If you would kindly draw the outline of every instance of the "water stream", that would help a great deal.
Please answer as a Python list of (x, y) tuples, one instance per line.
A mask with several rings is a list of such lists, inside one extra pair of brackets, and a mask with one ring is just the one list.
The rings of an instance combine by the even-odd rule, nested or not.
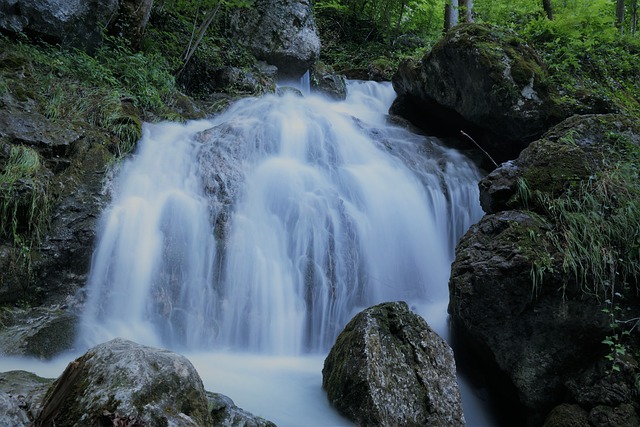
[[(346, 102), (331, 102), (318, 97), (289, 95), (242, 99), (216, 118), (185, 123), (146, 124), (136, 154), (124, 163), (112, 184), (112, 205), (103, 213), (87, 289), (87, 297), (77, 346), (79, 351), (117, 336), (150, 345), (168, 347), (187, 354), (197, 367), (209, 389), (230, 395), (239, 405), (280, 425), (348, 425), (329, 408), (320, 386), (322, 360), (347, 321), (361, 309), (383, 301), (405, 300), (446, 339), (447, 282), (456, 241), (483, 214), (478, 201), (479, 172), (469, 159), (436, 141), (389, 122), (385, 114), (395, 96), (391, 84), (351, 81)], [(466, 420), (473, 401), (465, 398)]]

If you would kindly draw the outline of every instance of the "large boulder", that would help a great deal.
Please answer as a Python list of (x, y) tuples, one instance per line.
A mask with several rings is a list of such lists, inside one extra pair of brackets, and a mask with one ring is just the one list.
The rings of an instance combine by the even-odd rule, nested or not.
[[(630, 202), (637, 192), (616, 179), (630, 165), (636, 171), (640, 142), (640, 127), (631, 119), (617, 115), (593, 115), (570, 118), (556, 126), (522, 152), (516, 160), (504, 164), (480, 182), (482, 204), (489, 214), (468, 231), (458, 245), (449, 283), (450, 293), (449, 311), (461, 354), (465, 353), (490, 386), (497, 391), (502, 406), (513, 410), (507, 417), (510, 425), (541, 425), (547, 416), (547, 425), (570, 425), (567, 420), (589, 419), (590, 425), (624, 426), (622, 419), (636, 420), (640, 409), (635, 393), (640, 372), (637, 359), (640, 335), (632, 323), (640, 317), (637, 276), (622, 267), (637, 264), (637, 252), (627, 250), (638, 246), (637, 227), (638, 216)], [(594, 185), (599, 182), (609, 201), (602, 200), (584, 213), (581, 209), (598, 196)], [(622, 221), (609, 235), (606, 221)], [(604, 280), (598, 270), (605, 261), (608, 280)], [(564, 216), (559, 216), (558, 209), (566, 209)]]
[(316, 62), (320, 52), (320, 43), (313, 14), (313, 6), (309, 0), (256, 0), (252, 8), (248, 9), (240, 9), (231, 14), (230, 21), (230, 34), (240, 42), (248, 46), (256, 57), (278, 67), (280, 78), (299, 78)]
[(331, 404), (347, 417), (359, 425), (398, 426), (461, 426), (465, 424), (455, 372), (456, 368), (452, 350), (443, 339), (430, 329), (425, 320), (410, 311), (405, 302), (394, 302), (381, 304), (362, 311), (351, 320), (340, 335), (325, 361), (323, 371), (323, 384)]
[(115, 0), (0, 0), (0, 29), (10, 32), (32, 34), (51, 42), (92, 51), (102, 42), (102, 32), (117, 14), (119, 1)]
[(206, 394), (201, 379), (192, 364), (184, 357), (169, 351), (147, 347), (121, 339), (116, 339), (95, 347), (68, 365), (63, 373), (50, 388), (35, 423), (36, 425), (83, 426), (105, 425), (109, 422), (119, 426), (116, 421), (151, 425), (196, 426), (210, 425), (211, 421)]
[(467, 24), (454, 27), (420, 62), (404, 61), (392, 79), (398, 97), (391, 110), (395, 114), (401, 115), (432, 134), (441, 136), (454, 135), (460, 136), (460, 131), (464, 131), (478, 143), (498, 162), (515, 158), (521, 150), (538, 137), (551, 125), (559, 121), (562, 115), (552, 98), (552, 89), (546, 84), (548, 77), (544, 63), (530, 47), (523, 43), (513, 34), (496, 28), (475, 24)]

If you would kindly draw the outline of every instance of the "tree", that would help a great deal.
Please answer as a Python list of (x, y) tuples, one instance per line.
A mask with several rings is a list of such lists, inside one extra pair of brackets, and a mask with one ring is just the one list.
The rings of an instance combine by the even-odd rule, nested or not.
[(461, 22), (474, 22), (473, 15), (473, 0), (459, 0), (459, 10), (461, 14), (459, 18)]
[(445, 15), (444, 30), (445, 32), (451, 28), (458, 24), (458, 0), (448, 0), (445, 4)]
[(542, 0), (543, 6), (543, 8), (549, 20), (553, 20), (553, 10), (551, 0)]
[(620, 29), (621, 32), (623, 32), (624, 17), (625, 7), (625, 1), (623, 0), (616, 0), (616, 18), (615, 23), (616, 27)]

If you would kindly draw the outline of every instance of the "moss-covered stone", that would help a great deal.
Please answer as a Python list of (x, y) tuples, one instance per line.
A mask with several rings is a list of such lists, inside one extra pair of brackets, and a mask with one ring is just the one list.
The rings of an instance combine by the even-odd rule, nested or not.
[(58, 426), (86, 426), (103, 425), (104, 416), (145, 423), (155, 426), (205, 426), (211, 424), (206, 395), (200, 378), (191, 363), (184, 357), (168, 351), (142, 346), (126, 340), (116, 339), (93, 348), (79, 358), (69, 364), (65, 371), (50, 388), (36, 422), (54, 423)]
[(498, 162), (515, 158), (520, 151), (544, 132), (548, 127), (564, 118), (555, 101), (553, 88), (549, 83), (547, 68), (538, 55), (514, 33), (494, 27), (474, 24), (458, 25), (447, 33), (443, 39), (436, 44), (417, 67), (402, 64), (392, 81), (399, 96), (391, 111), (403, 115), (415, 124), (431, 133), (446, 136), (454, 135), (460, 137), (460, 130), (465, 131)]

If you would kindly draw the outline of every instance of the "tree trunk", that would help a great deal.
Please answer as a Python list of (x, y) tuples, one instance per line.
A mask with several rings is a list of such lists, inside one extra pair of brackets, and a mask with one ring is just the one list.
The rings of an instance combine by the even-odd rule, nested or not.
[(473, 0), (459, 0), (459, 8), (460, 14), (459, 12), (460, 21), (468, 23), (473, 22)]
[(624, 18), (625, 6), (625, 1), (623, 0), (616, 0), (616, 18), (615, 22), (617, 29), (618, 27), (622, 33), (623, 31)]
[(631, 10), (631, 33), (635, 35), (636, 31), (637, 31), (638, 15), (638, 0), (634, 0), (632, 1)]
[(553, 10), (551, 0), (544, 0), (542, 1), (543, 5), (543, 8), (545, 12), (547, 17), (549, 20), (553, 20)]
[(445, 5), (445, 16), (444, 31), (446, 32), (451, 28), (458, 24), (458, 0), (448, 0)]

